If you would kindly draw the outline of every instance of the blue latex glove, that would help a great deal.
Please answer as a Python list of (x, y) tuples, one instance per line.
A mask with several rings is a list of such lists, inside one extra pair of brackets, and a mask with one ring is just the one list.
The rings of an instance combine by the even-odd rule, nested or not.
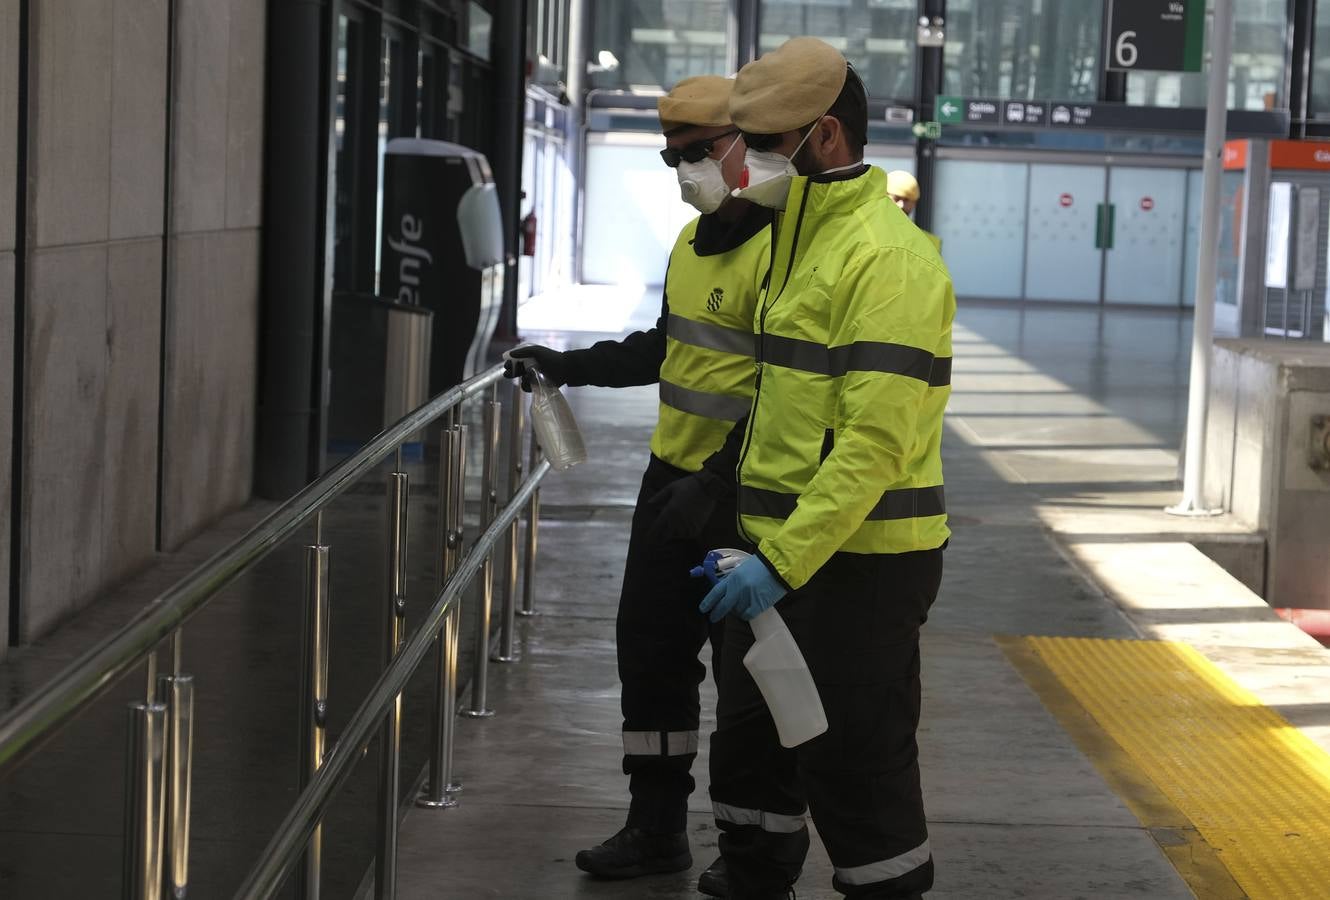
[(705, 597), (699, 607), (700, 611), (708, 614), (711, 622), (717, 622), (734, 611), (745, 621), (749, 621), (782, 599), (787, 592), (762, 561), (755, 556), (746, 560), (717, 583)]

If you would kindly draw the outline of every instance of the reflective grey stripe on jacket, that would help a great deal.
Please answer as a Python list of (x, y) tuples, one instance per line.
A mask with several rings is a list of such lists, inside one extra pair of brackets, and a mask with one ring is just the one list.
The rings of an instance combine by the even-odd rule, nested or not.
[(788, 815), (753, 809), (739, 807), (713, 802), (713, 814), (718, 821), (736, 825), (757, 825), (764, 831), (775, 833), (794, 833), (806, 828), (805, 815)]
[(805, 340), (767, 334), (762, 336), (762, 362), (822, 375), (839, 378), (851, 371), (868, 371), (902, 375), (924, 381), (934, 387), (950, 385), (952, 362), (950, 357), (936, 358), (926, 350), (899, 344), (868, 341), (833, 347)]
[(756, 345), (756, 335), (750, 330), (741, 330), (713, 324), (703, 323), (670, 313), (667, 320), (666, 333), (668, 337), (692, 346), (748, 357), (752, 358)]
[(711, 393), (689, 389), (667, 381), (662, 378), (660, 382), (660, 400), (663, 404), (683, 412), (708, 418), (733, 422), (748, 414), (751, 406), (751, 399)]
[(697, 753), (699, 746), (699, 732), (695, 730), (674, 732), (652, 731), (623, 731), (624, 755), (635, 756), (683, 756)]
[[(945, 514), (944, 486), (934, 486), (886, 491), (866, 517), (866, 521), (880, 521), (935, 516)], [(797, 505), (798, 495), (740, 485), (738, 489), (738, 509), (740, 514), (773, 518), (787, 518), (792, 515)]]
[(866, 885), (887, 881), (908, 874), (926, 863), (931, 855), (930, 842), (926, 839), (921, 845), (903, 854), (879, 861), (859, 866), (844, 868), (835, 866), (835, 875), (840, 882), (849, 885)]

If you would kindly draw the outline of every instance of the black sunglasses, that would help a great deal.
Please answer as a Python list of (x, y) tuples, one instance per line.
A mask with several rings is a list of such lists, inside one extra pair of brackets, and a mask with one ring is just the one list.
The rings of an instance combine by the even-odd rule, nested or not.
[[(779, 145), (785, 133), (763, 134), (755, 134), (742, 131), (740, 132), (748, 149), (760, 152), (769, 152)], [(796, 130), (801, 138), (806, 137), (820, 119)]]
[(738, 128), (712, 137), (692, 142), (679, 149), (666, 148), (659, 152), (667, 167), (676, 168), (683, 161), (696, 163), (709, 156), (714, 148), (716, 141), (739, 133)]
[(768, 152), (774, 149), (781, 141), (784, 133), (766, 134), (754, 134), (746, 132), (740, 132), (748, 149), (760, 152)]

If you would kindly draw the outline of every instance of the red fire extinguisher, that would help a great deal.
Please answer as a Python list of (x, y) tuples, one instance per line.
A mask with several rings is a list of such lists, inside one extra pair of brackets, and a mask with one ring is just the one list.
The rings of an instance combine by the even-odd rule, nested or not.
[(522, 233), (522, 254), (526, 256), (534, 256), (535, 252), (537, 229), (537, 219), (533, 209), (524, 218), (521, 223)]

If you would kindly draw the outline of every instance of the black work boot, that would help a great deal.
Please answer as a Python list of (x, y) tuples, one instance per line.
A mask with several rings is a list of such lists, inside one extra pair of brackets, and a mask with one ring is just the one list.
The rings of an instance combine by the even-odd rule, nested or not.
[(729, 888), (728, 869), (723, 857), (719, 857), (702, 872), (698, 879), (697, 888), (700, 893), (711, 897), (726, 898), (730, 897)]
[(648, 874), (674, 872), (686, 870), (693, 866), (686, 833), (652, 834), (633, 827), (625, 827), (612, 837), (595, 848), (579, 851), (574, 862), (579, 869), (603, 878), (618, 879), (633, 878)]
[[(719, 857), (700, 874), (697, 886), (699, 893), (707, 896), (719, 898), (731, 898), (727, 865), (723, 857)], [(796, 898), (792, 887), (777, 895), (772, 895), (779, 900), (783, 900)]]

